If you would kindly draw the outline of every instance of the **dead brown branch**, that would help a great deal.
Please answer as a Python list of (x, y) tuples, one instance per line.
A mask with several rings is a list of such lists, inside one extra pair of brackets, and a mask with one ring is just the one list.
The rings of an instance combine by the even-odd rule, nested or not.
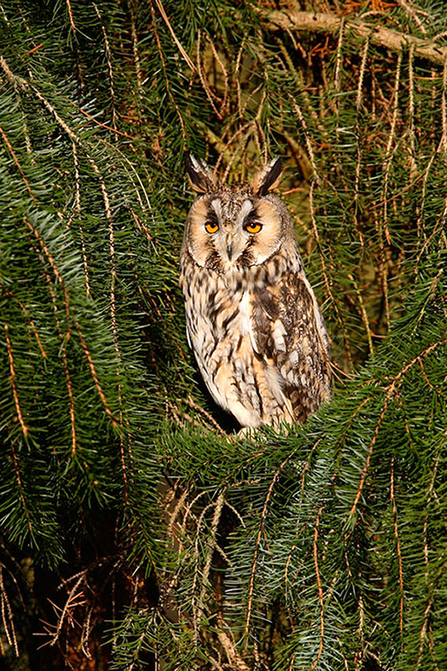
[(364, 40), (369, 39), (370, 43), (386, 48), (397, 53), (401, 53), (412, 48), (415, 56), (426, 59), (438, 65), (443, 65), (447, 59), (447, 47), (439, 46), (433, 41), (406, 34), (381, 26), (371, 26), (363, 21), (342, 17), (329, 13), (289, 11), (287, 12), (258, 9), (258, 13), (268, 28), (274, 32), (281, 30), (293, 32), (305, 32), (327, 34), (338, 34), (344, 22), (344, 34), (351, 33), (355, 36)]

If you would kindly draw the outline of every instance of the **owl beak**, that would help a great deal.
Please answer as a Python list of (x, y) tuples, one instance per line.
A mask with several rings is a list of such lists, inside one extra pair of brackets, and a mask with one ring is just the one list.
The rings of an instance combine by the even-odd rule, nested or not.
[(234, 250), (234, 235), (232, 229), (227, 224), (225, 227), (225, 237), (227, 256), (229, 261), (231, 261), (233, 256)]

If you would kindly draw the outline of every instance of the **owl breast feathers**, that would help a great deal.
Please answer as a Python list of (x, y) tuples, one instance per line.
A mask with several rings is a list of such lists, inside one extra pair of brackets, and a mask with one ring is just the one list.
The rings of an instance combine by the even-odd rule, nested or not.
[(188, 342), (193, 350), (201, 373), (209, 391), (216, 402), (235, 417), (242, 427), (258, 427), (263, 424), (303, 422), (330, 396), (330, 359), (327, 332), (313, 291), (306, 277), (290, 215), (281, 199), (268, 191), (282, 172), (279, 159), (273, 160), (257, 176), (251, 185), (244, 188), (232, 188), (221, 184), (203, 161), (189, 157), (187, 168), (193, 187), (199, 194), (192, 206), (187, 219), (180, 259), (181, 270), (180, 283), (185, 299)]

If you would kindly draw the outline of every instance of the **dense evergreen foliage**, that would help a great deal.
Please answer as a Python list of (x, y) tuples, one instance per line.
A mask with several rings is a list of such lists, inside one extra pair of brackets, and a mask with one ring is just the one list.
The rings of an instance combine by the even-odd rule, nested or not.
[[(442, 2), (297, 0), (283, 3), (218, 0), (1, 0), (0, 5), (0, 424), (1, 446), (0, 511), (0, 667), (13, 669), (220, 670), (435, 670), (447, 665), (446, 609), (447, 605), (447, 327), (446, 261), (447, 171), (447, 16)], [(208, 397), (187, 346), (177, 267), (184, 222), (191, 196), (183, 168), (187, 150), (205, 159), (230, 181), (246, 179), (269, 157), (281, 154), (288, 168), (279, 190), (294, 213), (305, 264), (322, 306), (332, 341), (335, 398), (306, 424), (242, 437)]]

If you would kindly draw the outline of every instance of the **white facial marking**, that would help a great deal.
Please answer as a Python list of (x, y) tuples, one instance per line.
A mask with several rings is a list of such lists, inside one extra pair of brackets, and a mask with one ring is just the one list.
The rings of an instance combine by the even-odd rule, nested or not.
[(221, 203), (220, 199), (216, 198), (211, 201), (210, 205), (211, 207), (214, 211), (219, 221), (220, 221), (222, 213)]
[(247, 215), (251, 212), (253, 208), (253, 204), (251, 200), (247, 199), (243, 202), (243, 203), (240, 209), (238, 217), (238, 224), (242, 224)]

